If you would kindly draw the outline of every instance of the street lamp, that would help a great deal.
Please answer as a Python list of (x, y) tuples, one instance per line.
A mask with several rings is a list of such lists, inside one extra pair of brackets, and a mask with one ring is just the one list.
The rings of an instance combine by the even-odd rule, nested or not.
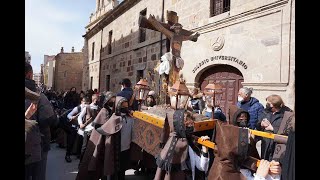
[(173, 86), (170, 89), (168, 93), (171, 95), (171, 107), (177, 110), (178, 109), (186, 109), (186, 107), (189, 97), (191, 97), (191, 96), (188, 89), (185, 84), (185, 82), (181, 80), (177, 80)]
[(222, 93), (223, 93), (222, 90), (222, 86), (218, 84), (211, 83), (207, 85), (204, 89), (204, 93), (206, 96), (210, 98), (209, 101), (210, 103), (211, 101), (212, 109), (212, 119), (214, 119), (214, 111), (216, 99), (216, 95), (220, 94), (219, 98), (219, 102), (220, 101)]
[(150, 90), (150, 86), (149, 88), (147, 79), (142, 78), (136, 85), (134, 89), (135, 89), (135, 99), (139, 101), (139, 110), (141, 109), (141, 105), (143, 101), (144, 103)]

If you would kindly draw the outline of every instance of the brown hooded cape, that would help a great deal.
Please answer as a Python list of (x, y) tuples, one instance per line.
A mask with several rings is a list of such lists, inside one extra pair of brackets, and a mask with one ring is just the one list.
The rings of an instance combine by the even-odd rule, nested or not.
[[(237, 118), (242, 112), (247, 113), (247, 124), (248, 124), (250, 117), (250, 115), (248, 111), (242, 109), (237, 107), (238, 106), (232, 105), (229, 108), (229, 123), (235, 126), (239, 125), (237, 123)], [(258, 152), (256, 148), (256, 144), (255, 140), (251, 137), (250, 138), (250, 142), (248, 150), (248, 155), (255, 158), (260, 159), (259, 153)]]
[[(294, 112), (287, 111), (285, 112), (284, 113), (283, 118), (282, 120), (277, 134), (279, 134), (287, 136), (293, 131), (295, 124), (295, 119)], [(285, 155), (286, 149), (286, 144), (284, 144), (276, 143), (275, 148), (275, 150), (273, 156), (273, 160), (283, 163), (282, 162)]]
[(182, 138), (178, 136), (177, 128), (174, 125), (173, 121), (179, 118), (182, 121), (179, 126), (184, 126), (183, 121), (186, 117), (186, 114), (184, 110), (178, 110), (174, 111), (172, 110), (167, 112), (166, 118), (165, 120), (168, 124), (170, 128), (170, 132), (169, 137), (164, 147), (161, 151), (157, 158), (157, 165), (158, 167), (155, 176), (154, 180), (160, 180), (181, 179), (185, 179), (186, 175), (184, 171), (188, 169), (186, 162), (188, 155), (188, 142), (186, 138)]
[[(79, 166), (79, 171), (76, 178), (78, 180), (99, 180), (102, 176), (106, 175), (108, 175), (104, 173), (105, 166), (109, 164), (105, 162), (105, 151), (106, 147), (105, 147), (109, 142), (110, 141), (106, 140), (106, 136), (101, 134), (95, 129), (93, 129), (89, 140), (87, 146), (85, 153), (81, 162)], [(97, 128), (105, 126), (108, 126), (114, 122), (114, 117), (110, 116), (109, 112), (106, 108), (102, 108), (96, 117), (93, 123), (96, 129)], [(109, 99), (112, 97), (114, 96), (110, 96)]]
[(103, 175), (105, 176), (114, 174), (120, 170), (120, 162), (119, 157), (121, 150), (121, 135), (120, 131), (122, 127), (121, 116), (118, 116), (122, 102), (127, 101), (124, 97), (117, 96), (116, 98), (115, 105), (115, 111), (105, 124), (104, 124), (99, 128), (97, 130), (99, 133), (105, 137), (104, 144), (104, 162)]
[(246, 180), (239, 170), (240, 168), (240, 164), (246, 159), (248, 150), (248, 129), (240, 128), (236, 126), (227, 124), (220, 121), (217, 121), (215, 128), (215, 133), (213, 141), (214, 141), (216, 145), (218, 150), (215, 154), (214, 161), (209, 172), (208, 179), (211, 180)]
[[(98, 180), (102, 175), (102, 170), (104, 166), (103, 162), (104, 158), (104, 153), (103, 151), (105, 143), (105, 137), (99, 133), (98, 133), (96, 129), (93, 129), (90, 138), (88, 142), (87, 147), (82, 160), (79, 166), (79, 171), (77, 175), (77, 180), (85, 180), (96, 179)], [(103, 108), (102, 108), (95, 119), (95, 123), (98, 124), (103, 125), (108, 119), (108, 113), (107, 109)]]

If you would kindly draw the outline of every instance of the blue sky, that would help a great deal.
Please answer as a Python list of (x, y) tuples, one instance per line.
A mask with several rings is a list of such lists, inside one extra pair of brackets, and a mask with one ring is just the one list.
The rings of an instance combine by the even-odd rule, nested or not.
[(90, 14), (95, 11), (95, 0), (25, 0), (25, 50), (31, 54), (31, 64), (33, 67), (35, 73), (40, 72), (40, 64), (43, 63), (44, 55), (55, 55), (60, 52), (61, 47), (64, 47), (65, 52), (70, 52), (73, 45), (76, 51), (80, 51), (84, 44), (83, 36), (85, 33), (85, 27), (88, 23)]

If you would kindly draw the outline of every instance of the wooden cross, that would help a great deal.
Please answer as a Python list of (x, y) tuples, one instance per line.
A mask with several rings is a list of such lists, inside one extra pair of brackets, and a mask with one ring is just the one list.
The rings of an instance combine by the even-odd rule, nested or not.
[[(145, 28), (163, 33), (167, 38), (167, 44), (166, 42), (167, 52), (171, 51), (172, 57), (172, 61), (171, 68), (169, 73), (169, 77), (165, 75), (165, 80), (166, 85), (172, 86), (176, 81), (179, 77), (179, 73), (182, 68), (177, 67), (177, 59), (181, 59), (182, 60), (180, 55), (181, 51), (182, 43), (183, 41), (190, 40), (196, 42), (199, 35), (198, 33), (194, 33), (194, 32), (183, 29), (181, 24), (178, 23), (178, 17), (176, 12), (172, 11), (167, 11), (167, 23), (165, 23), (157, 21), (153, 15), (150, 15), (148, 19), (144, 16), (140, 16), (139, 21), (139, 27)], [(163, 86), (163, 89), (167, 89), (167, 86)]]

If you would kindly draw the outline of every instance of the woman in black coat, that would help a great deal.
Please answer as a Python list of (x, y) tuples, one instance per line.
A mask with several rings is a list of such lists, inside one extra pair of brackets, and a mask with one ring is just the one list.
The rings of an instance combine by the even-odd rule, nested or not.
[[(271, 95), (266, 98), (267, 102), (265, 110), (260, 115), (258, 118), (258, 121), (256, 125), (257, 130), (262, 131), (268, 132), (272, 133), (277, 134), (283, 118), (285, 111), (292, 111), (291, 109), (284, 105), (282, 98), (278, 95)], [(262, 138), (261, 145), (261, 159), (264, 159), (270, 161), (272, 160), (275, 147), (276, 143), (271, 139), (266, 138)]]

